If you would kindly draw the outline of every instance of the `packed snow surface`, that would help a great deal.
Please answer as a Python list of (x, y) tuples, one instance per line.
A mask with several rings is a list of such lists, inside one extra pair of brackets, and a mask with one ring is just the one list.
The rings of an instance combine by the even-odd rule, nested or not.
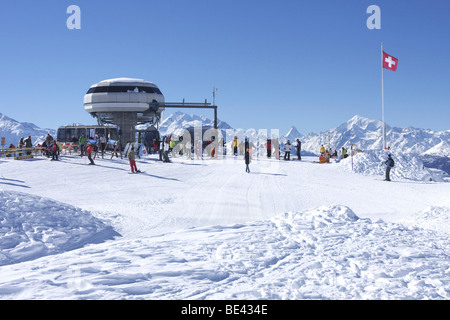
[(286, 161), (255, 157), (250, 165), (251, 173), (247, 175), (242, 157), (211, 158), (189, 160), (184, 157), (174, 157), (172, 163), (158, 162), (155, 154), (136, 161), (141, 174), (131, 174), (127, 159), (95, 158), (96, 166), (89, 166), (87, 159), (72, 155), (62, 156), (59, 162), (42, 157), (19, 161), (0, 159), (0, 298), (5, 299), (450, 299), (450, 185), (445, 178), (429, 181), (416, 166), (415, 160), (393, 153), (396, 164), (394, 182), (385, 182), (382, 169), (373, 170), (369, 163), (380, 167), (382, 154), (369, 153), (353, 158), (353, 172), (348, 158), (338, 163), (318, 164), (316, 158), (304, 157), (303, 161)]

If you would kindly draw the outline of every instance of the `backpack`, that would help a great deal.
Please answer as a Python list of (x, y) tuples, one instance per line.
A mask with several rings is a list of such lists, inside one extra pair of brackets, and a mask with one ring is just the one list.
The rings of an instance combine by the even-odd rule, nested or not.
[(391, 158), (388, 164), (390, 167), (394, 167), (394, 160)]

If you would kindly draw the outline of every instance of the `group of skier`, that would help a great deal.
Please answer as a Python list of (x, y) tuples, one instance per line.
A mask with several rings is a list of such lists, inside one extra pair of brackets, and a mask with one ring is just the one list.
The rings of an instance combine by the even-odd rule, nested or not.
[[(244, 158), (246, 167), (245, 171), (249, 174), (250, 170), (249, 166), (252, 155), (251, 146), (252, 144), (246, 136), (245, 141), (245, 151)], [(394, 165), (394, 161), (391, 155), (392, 154), (388, 154), (388, 159), (382, 163), (386, 166), (385, 175), (385, 181), (391, 181), (390, 176), (390, 172)], [(321, 156), (323, 156), (338, 158), (337, 149), (332, 153), (328, 150), (321, 144), (320, 152)], [(284, 145), (284, 160), (290, 161), (290, 155), (292, 148), (292, 146), (289, 139)], [(297, 154), (297, 159), (301, 161), (301, 142), (298, 138), (296, 141), (295, 147)], [(272, 154), (272, 141), (268, 138), (266, 145), (267, 154), (267, 158), (271, 158)], [(237, 155), (238, 139), (236, 135), (232, 143), (233, 150), (236, 157)], [(344, 159), (348, 157), (347, 149), (344, 147), (342, 147), (342, 151), (341, 158)], [(276, 156), (276, 159), (279, 159), (279, 148), (278, 141), (276, 141), (276, 146), (274, 152)]]
[[(285, 160), (289, 161), (290, 159), (290, 155), (292, 148), (292, 146), (289, 139), (287, 141), (284, 146), (284, 152), (285, 150), (284, 159)], [(301, 157), (301, 141), (298, 139), (296, 139), (295, 150), (296, 148), (297, 156), (297, 160), (302, 160)]]
[[(248, 137), (245, 137), (243, 145), (244, 158), (246, 167), (246, 172), (250, 173), (249, 165), (251, 161), (252, 157), (252, 148), (256, 147), (252, 144), (254, 143), (249, 141)], [(267, 158), (272, 158), (272, 150), (276, 159), (280, 160), (280, 148), (279, 143), (277, 138), (273, 145), (271, 139), (267, 139), (267, 141), (265, 145), (267, 153)], [(284, 160), (290, 161), (290, 154), (292, 146), (289, 139), (284, 145)], [(236, 158), (238, 156), (239, 140), (236, 135), (233, 140), (231, 145), (233, 150), (233, 154)], [(301, 161), (301, 140), (297, 139), (295, 147), (297, 151), (297, 159)]]
[[(151, 150), (155, 152), (159, 153), (159, 160), (165, 162), (171, 162), (168, 152), (172, 152), (172, 157), (176, 156), (175, 150), (181, 154), (185, 153), (189, 159), (193, 159), (192, 152), (197, 153), (197, 159), (203, 159), (204, 143), (200, 140), (194, 149), (194, 144), (190, 141), (183, 142), (183, 136), (176, 139), (169, 137), (164, 137), (161, 139), (154, 139)], [(92, 156), (94, 150), (106, 150), (106, 139), (96, 139), (97, 143), (89, 142), (83, 133), (79, 138), (72, 138), (73, 145), (80, 148), (80, 156), (86, 155), (89, 160), (89, 165), (95, 165)], [(235, 157), (243, 152), (246, 168), (246, 172), (250, 173), (250, 164), (252, 157), (252, 149), (256, 147), (246, 136), (244, 142), (239, 143), (239, 139), (236, 135), (231, 143), (232, 150)], [(45, 141), (37, 147), (42, 148), (44, 154), (48, 157), (52, 156), (52, 160), (57, 160), (62, 147), (59, 141), (54, 139), (50, 134), (47, 134)], [(276, 159), (280, 160), (280, 145), (277, 138), (276, 140), (267, 139), (265, 146), (267, 153), (267, 158), (271, 158), (273, 154)], [(131, 147), (127, 154), (132, 174), (141, 172), (136, 165), (136, 157), (140, 158), (138, 151)], [(385, 175), (385, 181), (391, 181), (390, 176), (390, 171), (394, 165), (394, 161), (390, 153), (388, 159), (382, 163), (386, 166)], [(291, 151), (293, 146), (288, 139), (283, 145), (284, 153), (284, 160), (291, 161)], [(18, 148), (33, 148), (30, 135), (25, 140), (22, 136), (18, 144)], [(297, 138), (294, 145), (297, 155), (297, 160), (302, 160), (301, 155), (301, 141)], [(321, 156), (326, 154), (337, 157), (337, 150), (332, 154), (321, 144), (320, 152)], [(348, 156), (346, 148), (342, 147), (341, 159)], [(217, 156), (217, 150), (211, 147), (211, 157)], [(207, 146), (214, 141), (207, 141), (206, 146)], [(14, 144), (10, 144), (9, 148), (15, 148)], [(26, 154), (31, 154), (31, 150), (26, 150)], [(181, 143), (178, 149), (174, 147)]]
[[(59, 141), (54, 139), (50, 134), (47, 134), (46, 138), (42, 144), (38, 144), (35, 146), (42, 151), (42, 154), (47, 156), (48, 158), (52, 157), (51, 161), (52, 160), (58, 160), (58, 157), (62, 148), (62, 147)], [(25, 153), (21, 151), (17, 152), (18, 156), (27, 155), (31, 155), (33, 150), (33, 145), (32, 141), (31, 136), (26, 137), (25, 140), (22, 136), (18, 143), (16, 147), (12, 142), (9, 146), (9, 149), (25, 149)]]

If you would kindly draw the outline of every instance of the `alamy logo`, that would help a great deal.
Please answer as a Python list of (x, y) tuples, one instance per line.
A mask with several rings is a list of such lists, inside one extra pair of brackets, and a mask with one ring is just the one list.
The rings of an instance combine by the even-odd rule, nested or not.
[(371, 30), (376, 29), (381, 29), (381, 11), (379, 6), (375, 5), (370, 5), (367, 9), (366, 13), (371, 15), (367, 20), (366, 22), (367, 28)]
[(67, 19), (66, 24), (68, 29), (70, 30), (77, 29), (81, 29), (81, 10), (79, 6), (75, 5), (70, 5), (67, 9), (66, 14), (71, 14)]

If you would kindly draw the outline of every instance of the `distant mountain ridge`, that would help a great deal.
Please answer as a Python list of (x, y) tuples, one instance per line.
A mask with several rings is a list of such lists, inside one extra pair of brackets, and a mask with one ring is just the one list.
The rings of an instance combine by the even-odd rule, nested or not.
[[(383, 145), (382, 132), (382, 122), (379, 120), (374, 120), (357, 115), (328, 132), (301, 134), (299, 130), (294, 126), (284, 135), (280, 135), (280, 141), (283, 145), (287, 140), (294, 144), (297, 138), (302, 142), (302, 150), (318, 155), (322, 143), (326, 148), (330, 144), (332, 150), (344, 147), (348, 149), (354, 144), (355, 148), (372, 150), (381, 149)], [(439, 154), (446, 156), (449, 152), (448, 143), (450, 140), (450, 130), (444, 131), (435, 131), (410, 127), (404, 128), (392, 127), (386, 124), (387, 145), (393, 150), (404, 152), (412, 152), (417, 154), (421, 154), (430, 150), (434, 155)], [(177, 112), (167, 117), (160, 126), (161, 135), (180, 134), (184, 128), (200, 124), (204, 126), (213, 126), (213, 121), (203, 116), (189, 115), (181, 112)], [(258, 139), (258, 131), (251, 128), (244, 132), (239, 132), (254, 140)], [(224, 129), (234, 129), (227, 123), (218, 119), (219, 128)], [(260, 141), (265, 139), (265, 136), (259, 136)]]
[[(321, 144), (328, 147), (329, 142), (332, 150), (344, 147), (348, 149), (353, 143), (356, 148), (373, 150), (382, 149), (382, 122), (357, 115), (328, 132), (302, 134), (294, 125), (285, 135), (280, 135), (280, 143), (284, 144), (288, 140), (294, 144), (297, 138), (302, 142), (302, 150), (318, 155)], [(410, 127), (404, 128), (391, 127), (386, 124), (387, 138), (387, 144), (393, 151), (410, 152), (432, 156), (439, 156), (450, 157), (450, 130), (444, 131), (435, 131)], [(38, 143), (44, 140), (47, 133), (56, 136), (56, 129), (42, 129), (31, 123), (21, 123), (0, 113), (0, 136), (6, 138), (6, 148), (11, 142), (16, 146), (20, 138), (31, 135), (33, 143)], [(181, 112), (175, 112), (164, 119), (160, 126), (160, 135), (181, 134), (184, 128), (200, 125), (213, 127), (214, 121), (205, 117)], [(250, 129), (244, 132), (239, 131), (240, 136), (245, 135), (254, 140), (259, 138), (262, 142), (267, 136), (259, 135), (257, 130)], [(224, 130), (228, 129), (235, 130), (226, 122), (218, 119), (219, 128)]]
[[(332, 150), (344, 147), (348, 149), (353, 143), (356, 148), (372, 150), (382, 149), (383, 145), (382, 132), (382, 122), (378, 120), (373, 120), (356, 115), (336, 128), (330, 130), (330, 132), (312, 133), (301, 137), (304, 149), (317, 153), (321, 145), (328, 146), (329, 142)], [(411, 127), (403, 128), (391, 127), (386, 124), (386, 140), (387, 146), (394, 150), (405, 152), (412, 152), (417, 154), (421, 154), (443, 142), (450, 141), (450, 130), (437, 132), (432, 130), (415, 128)], [(440, 152), (436, 149), (435, 152)]]
[(56, 137), (56, 130), (52, 129), (42, 129), (32, 123), (22, 122), (12, 119), (1, 113), (0, 114), (0, 137), (5, 137), (5, 147), (7, 148), (11, 143), (17, 147), (19, 141), (21, 137), (26, 138), (30, 135), (34, 145), (35, 145), (44, 141), (47, 134), (50, 133), (54, 137)]
[[(188, 114), (181, 112), (175, 112), (164, 119), (160, 126), (159, 130), (161, 135), (164, 136), (174, 134), (181, 135), (185, 128), (198, 126), (202, 125), (204, 127), (214, 127), (214, 120), (209, 119), (204, 116), (201, 116), (193, 114)], [(222, 129), (233, 129), (230, 125), (225, 122), (218, 119), (218, 127)]]

